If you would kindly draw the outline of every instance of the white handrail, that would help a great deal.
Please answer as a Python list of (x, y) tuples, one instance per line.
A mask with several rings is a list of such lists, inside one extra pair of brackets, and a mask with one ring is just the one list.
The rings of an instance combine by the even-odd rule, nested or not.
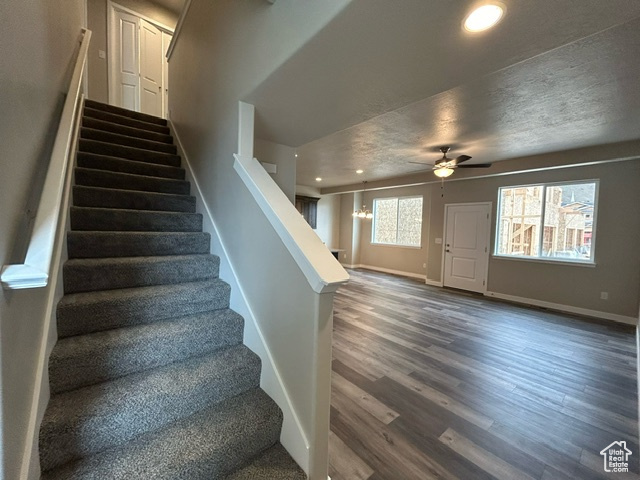
[(338, 287), (348, 281), (349, 276), (342, 266), (338, 263), (331, 253), (305, 221), (297, 212), (291, 203), (256, 159), (234, 154), (235, 159), (234, 168), (247, 187), (305, 276), (314, 292), (321, 293), (336, 291)]
[(50, 162), (39, 203), (29, 244), (27, 253), (23, 264), (4, 265), (0, 278), (2, 285), (5, 289), (19, 289), (43, 287), (47, 285), (50, 272), (57, 227), (59, 223), (61, 204), (66, 174), (70, 161), (69, 156), (78, 104), (91, 34), (91, 30), (83, 29), (83, 34), (80, 43), (80, 47), (70, 84), (63, 108), (60, 122), (53, 146)]

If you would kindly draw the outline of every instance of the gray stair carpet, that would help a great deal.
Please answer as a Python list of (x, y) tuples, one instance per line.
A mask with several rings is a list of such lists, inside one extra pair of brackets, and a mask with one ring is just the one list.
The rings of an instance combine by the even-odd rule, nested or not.
[(49, 357), (50, 400), (40, 427), (39, 446), (43, 480), (179, 479), (190, 480), (235, 479), (301, 480), (307, 477), (279, 443), (283, 412), (260, 388), (261, 359), (242, 344), (244, 319), (229, 308), (230, 286), (219, 277), (219, 258), (210, 254), (210, 236), (202, 231), (202, 215), (195, 213), (195, 203), (165, 120), (86, 100), (77, 156), (67, 247), (69, 259), (63, 267), (64, 294), (56, 309), (58, 340)]

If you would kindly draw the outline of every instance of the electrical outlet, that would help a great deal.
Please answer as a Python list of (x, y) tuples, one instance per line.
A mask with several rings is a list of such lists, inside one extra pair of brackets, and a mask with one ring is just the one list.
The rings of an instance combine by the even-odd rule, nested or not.
[(426, 268), (427, 264), (425, 263), (423, 263), (423, 268)]
[(600, 295), (600, 299), (603, 300), (608, 300), (609, 296), (608, 292), (601, 292)]
[(343, 255), (343, 259), (346, 259), (347, 258), (347, 254), (345, 252)]

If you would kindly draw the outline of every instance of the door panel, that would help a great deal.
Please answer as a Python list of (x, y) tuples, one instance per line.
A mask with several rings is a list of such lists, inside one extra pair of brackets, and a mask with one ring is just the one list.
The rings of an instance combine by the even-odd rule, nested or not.
[(116, 74), (117, 78), (116, 97), (116, 104), (132, 110), (137, 110), (137, 91), (139, 87), (139, 77), (138, 73), (139, 67), (138, 44), (138, 18), (123, 12), (117, 11), (117, 16), (116, 33), (120, 48), (118, 48), (116, 58)]
[(447, 205), (446, 210), (445, 251), (443, 285), (476, 292), (484, 292), (486, 288), (486, 273), (488, 261), (488, 236), (490, 221), (490, 205), (484, 204), (470, 204), (466, 205)]
[(158, 28), (141, 18), (140, 35), (140, 112), (162, 117), (162, 100), (163, 94), (162, 90), (163, 64), (162, 39), (162, 33)]

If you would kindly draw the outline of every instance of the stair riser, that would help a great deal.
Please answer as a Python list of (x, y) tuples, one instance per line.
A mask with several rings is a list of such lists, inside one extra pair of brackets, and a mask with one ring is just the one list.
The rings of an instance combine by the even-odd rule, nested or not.
[(123, 108), (87, 99), (85, 102), (85, 106), (95, 109), (127, 117), (154, 124), (163, 125), (167, 124), (166, 120), (156, 116), (139, 112), (137, 112)]
[(177, 148), (175, 145), (157, 142), (139, 138), (108, 132), (86, 128), (81, 128), (81, 138), (116, 144), (118, 145), (134, 147), (151, 151), (155, 151), (172, 154), (176, 154)]
[(74, 206), (86, 207), (97, 207), (142, 210), (164, 211), (175, 212), (195, 213), (195, 197), (123, 190), (118, 190), (106, 188), (99, 188), (79, 186), (73, 187), (73, 202)]
[(190, 185), (187, 181), (142, 176), (138, 175), (124, 174), (114, 172), (76, 168), (75, 171), (75, 177), (76, 185), (99, 187), (118, 189), (165, 193), (181, 195), (190, 195)]
[(66, 294), (84, 292), (148, 286), (174, 284), (210, 280), (218, 277), (219, 267), (219, 257), (211, 255), (206, 256), (198, 255), (176, 258), (170, 257), (163, 257), (152, 262), (102, 262), (96, 265), (93, 261), (85, 264), (72, 261), (64, 264), (64, 290)]
[(205, 254), (210, 252), (210, 235), (206, 233), (178, 234), (151, 234), (133, 233), (69, 232), (67, 238), (67, 246), (69, 258), (133, 257), (137, 256)]
[(79, 207), (71, 207), (71, 229), (86, 231), (141, 231), (164, 232), (198, 232), (202, 230), (202, 216), (198, 214), (191, 214), (168, 212), (158, 212), (115, 209), (98, 209)]
[(77, 156), (77, 166), (86, 168), (116, 172), (182, 180), (185, 180), (185, 170), (181, 168), (167, 166), (112, 157), (84, 152), (79, 152)]
[(113, 144), (94, 140), (84, 139), (80, 139), (79, 144), (79, 151), (83, 152), (87, 152), (133, 160), (176, 167), (180, 167), (181, 161), (179, 156), (171, 154), (146, 150), (138, 148)]
[(49, 372), (51, 391), (55, 394), (119, 378), (124, 376), (191, 358), (210, 354), (221, 349), (241, 344), (243, 335), (243, 317), (226, 310), (224, 315), (203, 314), (198, 316), (180, 318), (170, 322), (161, 322), (156, 329), (145, 326), (100, 333), (86, 336), (85, 348), (71, 350), (68, 346), (75, 338), (63, 340), (57, 343), (50, 357)]
[[(151, 376), (137, 375), (139, 382), (134, 390), (121, 389), (126, 398), (116, 410), (107, 405), (102, 412), (100, 408), (89, 422), (85, 417), (75, 421), (71, 419), (55, 424), (42, 423), (41, 438), (55, 438), (56, 442), (50, 442), (41, 453), (41, 463), (44, 471), (79, 458), (100, 452), (127, 442), (144, 433), (161, 428), (175, 421), (193, 414), (211, 405), (221, 402), (260, 385), (260, 362), (258, 357), (250, 352), (237, 358), (231, 357), (233, 364), (225, 365), (221, 362), (191, 362), (173, 366), (172, 374), (160, 377), (158, 369)], [(177, 392), (174, 386), (181, 384), (181, 389)]]
[(169, 318), (228, 308), (229, 304), (230, 288), (226, 283), (219, 281), (203, 284), (192, 284), (176, 285), (172, 292), (161, 296), (141, 297), (134, 297), (118, 296), (114, 298), (105, 296), (102, 301), (88, 304), (68, 304), (59, 303), (57, 309), (58, 338), (106, 330), (156, 322)]
[(85, 116), (82, 120), (82, 126), (85, 127), (103, 131), (145, 139), (163, 143), (173, 144), (173, 136), (130, 127)]
[(83, 111), (83, 116), (94, 118), (105, 121), (131, 127), (163, 134), (168, 135), (170, 131), (169, 127), (161, 125), (140, 121), (129, 117), (114, 114), (100, 110), (86, 107)]

